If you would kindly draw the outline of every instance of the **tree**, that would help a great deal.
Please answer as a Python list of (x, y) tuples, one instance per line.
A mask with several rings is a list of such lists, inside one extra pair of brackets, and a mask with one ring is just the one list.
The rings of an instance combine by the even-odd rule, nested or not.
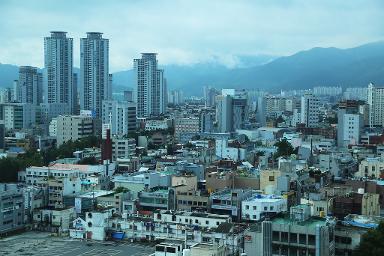
[(176, 149), (173, 144), (167, 144), (167, 155), (173, 155), (175, 153)]
[(355, 256), (380, 256), (384, 255), (384, 222), (381, 222), (377, 228), (369, 230), (368, 232), (363, 235), (360, 243), (354, 251), (352, 255)]
[(20, 162), (15, 158), (11, 158), (8, 157), (0, 159), (0, 182), (17, 182), (18, 178), (18, 172), (22, 170)]
[(98, 163), (98, 162), (95, 157), (87, 157), (85, 158), (84, 158), (78, 161), (78, 164), (83, 165), (97, 165)]
[(73, 152), (79, 150), (83, 150), (84, 148), (99, 147), (100, 143), (100, 141), (98, 137), (94, 136), (88, 136), (75, 141), (67, 141), (65, 142), (57, 148), (55, 149), (50, 149), (47, 151), (41, 152), (43, 159), (43, 161), (44, 165), (48, 165), (51, 162), (61, 158), (68, 158), (73, 157)]
[(116, 188), (115, 187), (115, 192), (118, 193), (124, 193), (129, 192), (129, 189), (121, 186)]
[(274, 157), (275, 159), (282, 156), (289, 156), (294, 153), (294, 149), (290, 143), (285, 139), (284, 139), (275, 143), (275, 144), (273, 145), (277, 147), (277, 151), (274, 155)]

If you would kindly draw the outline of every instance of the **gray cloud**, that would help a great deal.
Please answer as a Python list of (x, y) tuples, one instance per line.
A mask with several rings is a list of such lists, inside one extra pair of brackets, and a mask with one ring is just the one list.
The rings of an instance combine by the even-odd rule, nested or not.
[(141, 52), (155, 51), (159, 53), (159, 59), (162, 64), (191, 64), (208, 61), (217, 61), (228, 66), (236, 66), (239, 55), (256, 55), (261, 54), (288, 55), (297, 51), (317, 46), (328, 47), (332, 46), (345, 48), (383, 39), (384, 15), (383, 1), (373, 1), (359, 0), (345, 1), (329, 0), (323, 1), (295, 0), (227, 1), (208, 1), (204, 0), (178, 1), (96, 1), (87, 0), (77, 1), (72, 0), (60, 1), (38, 0), (20, 1), (4, 0), (0, 2), (0, 61), (4, 63), (43, 66), (43, 37), (49, 35), (50, 30), (61, 30), (68, 31), (68, 35), (74, 38), (74, 49), (75, 65), (79, 67), (79, 38), (85, 36), (86, 31), (102, 31), (105, 37), (110, 39), (110, 64), (112, 72), (132, 67), (132, 59), (139, 56)]

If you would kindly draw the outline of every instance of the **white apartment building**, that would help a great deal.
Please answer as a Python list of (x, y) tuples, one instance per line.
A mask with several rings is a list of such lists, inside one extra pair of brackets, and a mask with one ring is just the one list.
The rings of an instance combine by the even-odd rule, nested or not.
[(18, 130), (32, 128), (36, 123), (36, 111), (35, 106), (29, 103), (6, 103), (1, 105), (3, 113), (4, 127), (9, 130)]
[(136, 142), (135, 139), (131, 138), (127, 138), (119, 137), (114, 136), (113, 138), (112, 136), (112, 158), (114, 162), (117, 158), (121, 159), (125, 159), (130, 158), (135, 155), (136, 146)]
[(156, 119), (145, 120), (145, 130), (148, 131), (160, 130), (164, 130), (169, 128), (168, 124), (169, 120), (167, 119), (158, 120)]
[(380, 87), (375, 87), (371, 82), (368, 86), (367, 95), (367, 101), (369, 108), (369, 124), (371, 127), (374, 126), (383, 126), (384, 122), (384, 87), (378, 88)]
[(232, 147), (228, 146), (228, 140), (222, 139), (217, 139), (215, 142), (215, 148), (216, 156), (222, 158), (227, 159), (231, 159), (235, 161), (238, 161), (246, 159), (245, 158), (246, 153), (246, 149), (239, 147), (240, 148), (234, 147)]
[(66, 115), (64, 116), (59, 116), (55, 119), (57, 119), (57, 130), (56, 128), (57, 145), (59, 146), (66, 142), (70, 140), (74, 141), (84, 137), (90, 136), (94, 135), (94, 121), (92, 117), (77, 115)]
[(301, 123), (305, 124), (306, 127), (316, 127), (319, 123), (319, 116), (320, 112), (319, 110), (320, 106), (320, 102), (318, 98), (313, 95), (309, 93), (306, 93), (305, 95), (301, 97)]
[(341, 109), (338, 112), (338, 125), (337, 130), (338, 134), (337, 139), (337, 143), (339, 147), (345, 147), (349, 145), (355, 145), (359, 143), (361, 127), (363, 126), (363, 121), (361, 115), (357, 114), (349, 114), (345, 113), (345, 110)]
[(175, 138), (181, 141), (184, 139), (182, 138), (184, 133), (198, 133), (200, 128), (200, 125), (199, 118), (195, 118), (191, 117), (192, 118), (177, 118), (175, 121)]
[(79, 177), (82, 179), (86, 179), (95, 175), (99, 175), (103, 177), (107, 176), (111, 176), (114, 172), (115, 168), (115, 164), (113, 163), (102, 165), (88, 165), (66, 164), (59, 164), (57, 163), (49, 166), (37, 167), (34, 166), (26, 168), (26, 172), (19, 174), (19, 180), (23, 181), (27, 184), (32, 185), (41, 183), (49, 177), (57, 178), (66, 177)]
[(176, 224), (191, 225), (197, 225), (203, 228), (216, 228), (222, 223), (231, 223), (231, 216), (227, 215), (223, 215), (207, 213), (193, 212), (188, 212), (180, 211), (174, 212), (163, 210), (154, 215), (154, 222), (163, 222)]
[(111, 132), (111, 135), (128, 135), (128, 133), (132, 133), (136, 131), (136, 103), (125, 101), (107, 100), (109, 101), (103, 101), (102, 106), (102, 112), (101, 116), (103, 124), (109, 124)]
[(245, 220), (258, 221), (271, 214), (275, 214), (287, 211), (287, 199), (280, 197), (282, 196), (268, 195), (264, 195), (258, 194), (242, 201), (242, 219)]

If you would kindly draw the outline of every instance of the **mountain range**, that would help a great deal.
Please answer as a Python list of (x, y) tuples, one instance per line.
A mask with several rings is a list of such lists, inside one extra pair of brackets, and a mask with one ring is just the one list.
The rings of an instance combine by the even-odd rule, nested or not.
[[(293, 89), (307, 89), (316, 86), (366, 87), (369, 82), (380, 85), (384, 83), (384, 42), (379, 41), (348, 49), (328, 48), (313, 48), (309, 50), (299, 52), (290, 56), (281, 57), (261, 56), (239, 56), (239, 65), (229, 68), (216, 62), (203, 63), (183, 66), (175, 65), (166, 65), (162, 67), (165, 71), (165, 75), (169, 89), (182, 89), (186, 95), (202, 95), (202, 88), (207, 85), (218, 88), (243, 88), (247, 89), (256, 88), (276, 92), (282, 89), (286, 90)], [(114, 73), (114, 92), (120, 92), (129, 87), (133, 87), (133, 70), (127, 70)], [(17, 78), (18, 67), (6, 64), (0, 64), (0, 86), (11, 86), (13, 80)]]

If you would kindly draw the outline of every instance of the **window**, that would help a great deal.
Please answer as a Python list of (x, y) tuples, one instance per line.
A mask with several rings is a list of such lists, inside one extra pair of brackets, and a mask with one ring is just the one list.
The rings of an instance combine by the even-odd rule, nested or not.
[(209, 221), (208, 220), (205, 222), (207, 226), (208, 224), (209, 226)]
[(269, 181), (274, 181), (274, 176), (269, 176)]
[(249, 210), (249, 205), (247, 205), (245, 206), (246, 210)]
[(299, 234), (299, 243), (302, 244), (306, 244), (306, 235), (304, 234)]
[(272, 236), (272, 240), (275, 241), (279, 241), (280, 240), (279, 236), (279, 232), (275, 231), (273, 231)]

